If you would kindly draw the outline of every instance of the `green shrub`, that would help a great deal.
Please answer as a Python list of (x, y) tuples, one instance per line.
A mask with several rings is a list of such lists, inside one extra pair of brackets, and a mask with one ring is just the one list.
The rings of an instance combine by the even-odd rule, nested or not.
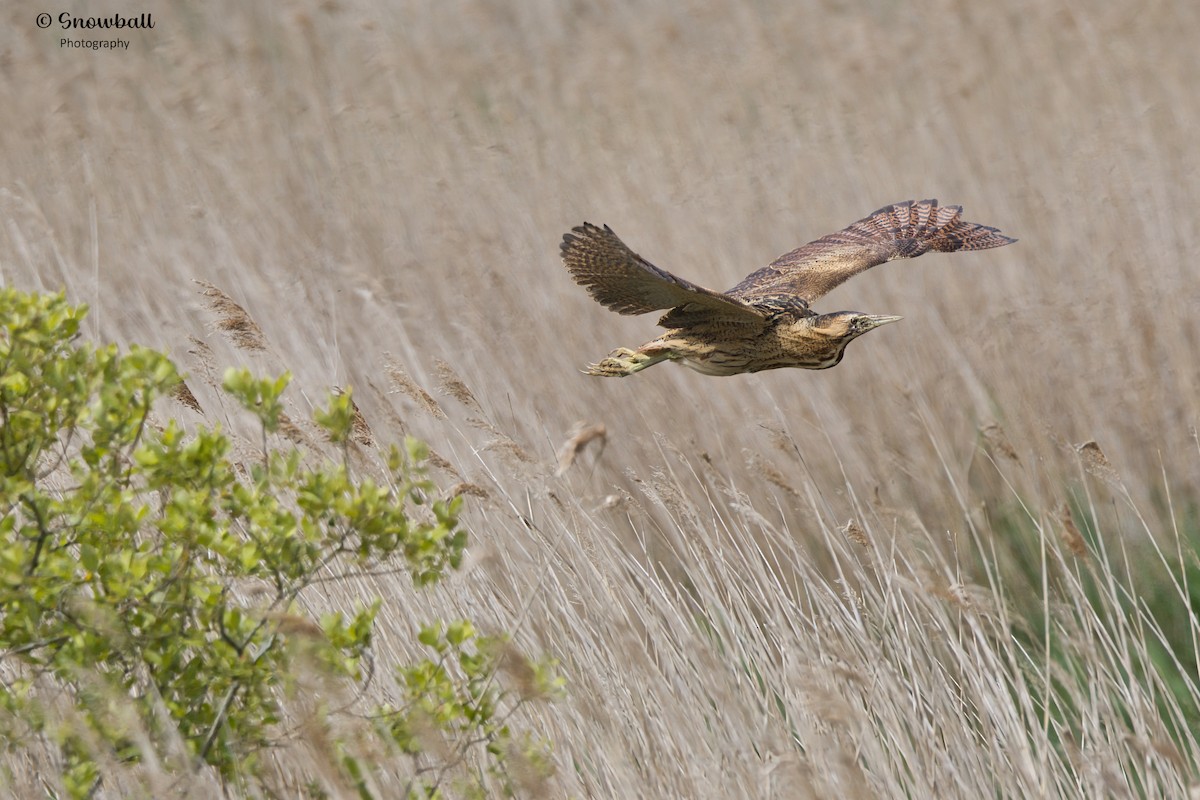
[[(231, 457), (231, 440), (217, 427), (186, 433), (172, 420), (159, 430), (150, 419), (155, 400), (180, 388), (181, 377), (168, 357), (146, 348), (95, 347), (76, 341), (86, 309), (69, 305), (63, 296), (26, 295), (6, 288), (0, 292), (0, 637), (4, 670), (0, 675), (0, 735), (9, 749), (47, 738), (62, 758), (61, 786), (73, 797), (88, 796), (103, 784), (105, 763), (143, 764), (150, 755), (176, 773), (206, 763), (239, 790), (260, 793), (263, 749), (278, 745), (287, 686), (298, 666), (314, 664), (328, 677), (353, 684), (366, 682), (377, 601), (351, 615), (327, 614), (317, 623), (306, 620), (296, 600), (306, 587), (336, 570), (369, 570), (401, 558), (418, 586), (434, 582), (461, 562), (467, 537), (458, 520), (461, 498), (443, 501), (423, 470), (424, 446), (415, 440), (387, 452), (388, 481), (354, 476), (348, 466), (270, 444), (282, 418), (281, 397), (289, 378), (258, 379), (238, 369), (227, 372), (224, 388), (262, 423), (263, 453), (245, 468)], [(506, 762), (517, 746), (534, 761), (545, 758), (540, 745), (512, 735), (504, 721), (533, 691), (504, 691), (495, 674), (515, 657), (502, 638), (477, 637), (471, 622), (433, 623), (418, 634), (431, 657), (397, 670), (402, 703), (361, 712), (388, 744), (387, 757), (369, 764), (338, 742), (338, 770), (363, 796), (370, 796), (371, 773), (393, 758), (411, 758), (409, 793), (433, 796), (450, 775), (470, 789), (489, 771), (511, 789)], [(313, 415), (333, 443), (345, 443), (354, 423), (351, 396), (345, 392)], [(539, 693), (557, 690), (557, 680), (547, 665), (528, 665)], [(475, 772), (452, 769), (471, 748), (484, 749)], [(431, 728), (443, 736), (435, 757), (426, 752)], [(51, 696), (68, 700), (68, 712), (48, 710)]]

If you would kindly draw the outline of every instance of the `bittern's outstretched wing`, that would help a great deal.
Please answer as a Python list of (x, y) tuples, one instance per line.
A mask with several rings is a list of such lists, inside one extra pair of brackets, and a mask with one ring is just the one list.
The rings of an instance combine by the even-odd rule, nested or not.
[(710, 320), (720, 317), (747, 323), (762, 324), (766, 314), (747, 303), (701, 287), (654, 266), (628, 248), (606, 224), (603, 228), (585, 222), (562, 237), (561, 252), (563, 262), (577, 283), (585, 287), (595, 300), (612, 310), (629, 316), (658, 310), (674, 309), (659, 322), (674, 327), (703, 319)]
[(885, 207), (839, 231), (822, 237), (780, 257), (768, 266), (749, 275), (728, 293), (732, 297), (750, 302), (790, 295), (811, 303), (857, 273), (891, 260), (917, 257), (931, 250), (945, 252), (986, 249), (1010, 244), (1016, 240), (1000, 234), (997, 229), (961, 220), (961, 206), (939, 206), (936, 199), (899, 203)]

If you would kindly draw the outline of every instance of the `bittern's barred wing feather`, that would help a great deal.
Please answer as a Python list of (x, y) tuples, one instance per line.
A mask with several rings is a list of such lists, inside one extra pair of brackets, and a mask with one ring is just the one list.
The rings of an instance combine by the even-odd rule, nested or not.
[(761, 324), (765, 317), (764, 313), (739, 300), (704, 288), (656, 267), (629, 249), (607, 225), (600, 227), (585, 222), (562, 237), (561, 252), (563, 262), (577, 283), (585, 287), (595, 300), (608, 308), (621, 314), (634, 315), (665, 309), (675, 309), (663, 318), (677, 319), (701, 311), (706, 318), (725, 317)]
[(961, 206), (939, 206), (936, 199), (899, 203), (885, 207), (839, 231), (820, 238), (782, 256), (768, 266), (749, 275), (727, 294), (755, 304), (771, 298), (796, 297), (811, 303), (857, 273), (891, 260), (917, 257), (931, 250), (942, 252), (986, 249), (1010, 244), (1016, 240), (999, 233), (997, 229), (961, 220)]

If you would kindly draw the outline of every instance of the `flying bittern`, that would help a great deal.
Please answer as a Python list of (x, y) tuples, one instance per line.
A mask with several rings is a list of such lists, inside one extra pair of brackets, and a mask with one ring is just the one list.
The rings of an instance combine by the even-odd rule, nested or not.
[(678, 361), (703, 374), (722, 376), (788, 367), (823, 370), (839, 363), (849, 342), (869, 331), (902, 317), (846, 311), (818, 315), (809, 305), (853, 275), (890, 260), (918, 257), (928, 251), (947, 252), (988, 249), (1017, 241), (989, 227), (961, 220), (961, 206), (939, 206), (935, 199), (889, 205), (840, 231), (824, 236), (778, 258), (725, 293), (711, 291), (658, 268), (634, 253), (608, 228), (585, 223), (563, 237), (561, 256), (570, 273), (598, 302), (617, 313), (633, 315), (670, 308), (657, 322), (668, 332), (636, 349), (620, 348), (586, 370), (591, 375), (618, 377), (630, 375), (664, 360)]

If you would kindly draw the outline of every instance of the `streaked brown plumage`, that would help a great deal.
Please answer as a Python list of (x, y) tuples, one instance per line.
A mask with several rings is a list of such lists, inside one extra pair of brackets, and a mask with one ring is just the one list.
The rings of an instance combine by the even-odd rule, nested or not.
[(601, 304), (623, 315), (670, 309), (657, 322), (668, 332), (634, 350), (620, 348), (587, 370), (588, 375), (627, 376), (664, 360), (676, 360), (704, 374), (720, 376), (788, 367), (823, 369), (839, 364), (848, 343), (868, 331), (901, 318), (846, 311), (818, 315), (808, 305), (854, 275), (889, 260), (918, 257), (928, 251), (949, 252), (999, 247), (1016, 241), (989, 227), (961, 220), (961, 206), (939, 206), (935, 199), (889, 205), (838, 232), (829, 234), (786, 254), (746, 278), (726, 293), (713, 292), (656, 267), (633, 252), (608, 228), (585, 223), (564, 236), (561, 248), (563, 262), (574, 278)]

